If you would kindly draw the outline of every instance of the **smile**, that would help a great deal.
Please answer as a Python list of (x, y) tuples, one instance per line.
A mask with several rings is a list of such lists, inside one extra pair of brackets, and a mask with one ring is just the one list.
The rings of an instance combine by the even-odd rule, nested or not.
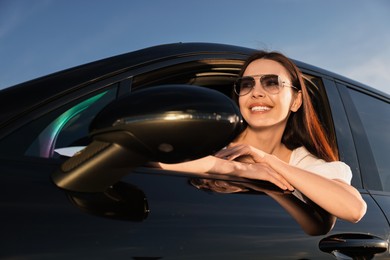
[(255, 107), (251, 107), (251, 111), (258, 112), (269, 111), (271, 108), (267, 106), (253, 106)]

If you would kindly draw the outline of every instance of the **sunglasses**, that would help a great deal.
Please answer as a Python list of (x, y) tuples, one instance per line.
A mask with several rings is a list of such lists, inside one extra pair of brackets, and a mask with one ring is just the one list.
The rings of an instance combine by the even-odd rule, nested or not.
[(252, 91), (256, 84), (255, 79), (258, 77), (261, 85), (266, 92), (270, 94), (278, 94), (282, 87), (290, 87), (297, 90), (299, 89), (290, 84), (288, 84), (284, 81), (282, 79), (279, 75), (271, 74), (266, 74), (264, 75), (259, 75), (245, 76), (237, 79), (234, 85), (234, 91), (238, 96), (242, 96), (246, 95)]

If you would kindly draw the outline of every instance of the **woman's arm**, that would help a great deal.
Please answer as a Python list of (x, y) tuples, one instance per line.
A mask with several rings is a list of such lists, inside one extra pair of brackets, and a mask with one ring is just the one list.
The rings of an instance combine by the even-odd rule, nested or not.
[(238, 161), (228, 160), (223, 159), (213, 156), (208, 156), (203, 158), (195, 160), (182, 163), (173, 164), (157, 163), (153, 163), (154, 166), (167, 170), (176, 171), (188, 172), (193, 173), (201, 173), (224, 174), (232, 175), (252, 179), (257, 179), (271, 182), (280, 188), (284, 190), (294, 190), (294, 189), (287, 180), (275, 171), (266, 166), (259, 163), (243, 163)]
[[(359, 221), (364, 215), (366, 211), (366, 204), (357, 190), (353, 186), (338, 180), (329, 179), (308, 171), (290, 165), (277, 158), (276, 156), (271, 155), (252, 147), (244, 145), (239, 145), (222, 151), (217, 156), (227, 157), (231, 160), (241, 156), (251, 156), (258, 164), (262, 164), (264, 168), (268, 167), (272, 169), (286, 180), (293, 186), (311, 200), (330, 213), (337, 217), (354, 223)], [(246, 173), (249, 175), (256, 176), (256, 171), (252, 174)]]
[(332, 214), (339, 218), (355, 223), (359, 221), (364, 215), (366, 211), (366, 204), (357, 190), (352, 186), (340, 180), (332, 179), (328, 179), (322, 176), (316, 174), (290, 165), (280, 160), (276, 157), (272, 155), (266, 155), (264, 158), (271, 167), (285, 178), (298, 190), (304, 194), (314, 202)]
[(165, 170), (177, 171), (195, 173), (206, 173), (210, 171), (214, 167), (217, 162), (217, 160), (223, 160), (212, 156), (208, 156), (195, 160), (181, 163), (169, 164), (158, 162), (157, 163), (153, 163), (154, 165), (155, 166)]

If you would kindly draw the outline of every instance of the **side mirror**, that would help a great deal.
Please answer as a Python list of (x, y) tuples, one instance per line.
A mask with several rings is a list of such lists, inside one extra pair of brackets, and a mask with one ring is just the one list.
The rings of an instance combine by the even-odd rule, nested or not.
[(238, 107), (230, 98), (217, 91), (201, 87), (186, 85), (167, 85), (140, 90), (110, 104), (101, 111), (92, 122), (90, 134), (93, 140), (86, 148), (65, 162), (58, 171), (53, 174), (53, 180), (57, 186), (69, 190), (84, 192), (100, 192), (118, 181), (133, 168), (143, 165), (146, 161), (158, 161), (168, 163), (174, 163), (197, 159), (212, 154), (227, 145), (240, 133), (243, 123)]

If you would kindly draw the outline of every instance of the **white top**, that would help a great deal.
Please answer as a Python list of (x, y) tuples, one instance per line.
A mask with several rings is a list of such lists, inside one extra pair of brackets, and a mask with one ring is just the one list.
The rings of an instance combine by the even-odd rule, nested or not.
[(329, 179), (337, 179), (345, 182), (351, 184), (352, 174), (350, 167), (346, 164), (340, 161), (327, 162), (323, 160), (318, 158), (310, 153), (306, 148), (302, 146), (293, 150), (290, 159), (289, 164), (297, 167), (314, 173)]

